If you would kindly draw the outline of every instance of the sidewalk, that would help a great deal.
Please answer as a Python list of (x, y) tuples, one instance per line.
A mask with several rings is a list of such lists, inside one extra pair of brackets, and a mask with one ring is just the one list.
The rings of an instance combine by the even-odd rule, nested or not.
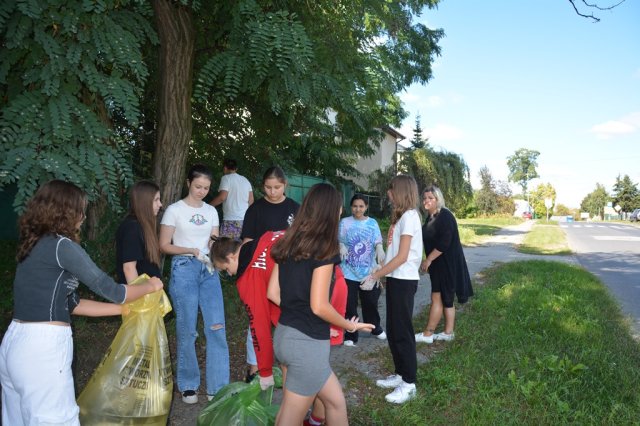
[[(497, 263), (534, 259), (551, 260), (577, 264), (577, 260), (574, 255), (565, 256), (531, 255), (517, 252), (515, 246), (521, 242), (525, 234), (532, 228), (534, 221), (529, 220), (521, 224), (504, 228), (485, 242), (481, 246), (464, 248), (467, 264), (475, 288), (480, 277), (479, 273)], [(331, 366), (339, 378), (344, 390), (348, 405), (359, 400), (363, 395), (356, 395), (357, 390), (348, 388), (350, 378), (365, 375), (373, 379), (383, 377), (393, 372), (387, 371), (382, 371), (377, 362), (368, 362), (369, 354), (383, 350), (389, 351), (387, 341), (381, 341), (371, 336), (367, 333), (361, 333), (357, 347), (334, 346), (331, 351)], [(431, 284), (427, 273), (421, 277), (415, 299), (414, 308), (414, 316), (423, 311), (430, 302)], [(386, 312), (385, 295), (383, 290), (379, 304), (379, 309), (383, 329), (386, 323)], [(421, 364), (429, 360), (418, 352), (418, 363)]]

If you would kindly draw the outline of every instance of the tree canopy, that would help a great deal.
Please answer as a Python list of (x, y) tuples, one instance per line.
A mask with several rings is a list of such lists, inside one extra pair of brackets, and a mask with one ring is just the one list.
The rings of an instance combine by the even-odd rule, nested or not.
[(618, 204), (621, 208), (620, 213), (626, 213), (634, 211), (636, 208), (640, 208), (640, 191), (637, 184), (633, 182), (629, 176), (625, 174), (621, 179), (619, 174), (613, 187), (612, 199), (614, 206)]
[(506, 214), (512, 215), (515, 209), (515, 205), (511, 197), (512, 195), (510, 188), (505, 182), (495, 180), (486, 165), (479, 170), (480, 183), (481, 187), (474, 193), (475, 206), (478, 212), (483, 215)]
[[(225, 156), (235, 156), (243, 168), (257, 174), (275, 162), (289, 171), (330, 176), (355, 174), (354, 158), (373, 152), (367, 140), (378, 135), (375, 128), (385, 125), (399, 126), (406, 114), (397, 94), (412, 83), (426, 83), (431, 77), (431, 68), (443, 31), (430, 29), (415, 20), (425, 9), (437, 6), (437, 0), (392, 1), (316, 1), (312, 2), (256, 0), (224, 1), (106, 0), (99, 2), (45, 0), (38, 2), (4, 1), (0, 7), (0, 93), (2, 97), (0, 186), (16, 181), (19, 189), (16, 205), (21, 206), (41, 182), (55, 177), (74, 181), (94, 196), (106, 196), (111, 207), (119, 205), (120, 192), (132, 181), (132, 171), (150, 173), (160, 183), (164, 202), (178, 198), (187, 162), (196, 160), (216, 164)], [(152, 159), (153, 166), (139, 167)]]
[(547, 198), (551, 200), (551, 205), (548, 210), (549, 215), (553, 214), (555, 204), (556, 196), (556, 191), (554, 187), (549, 183), (540, 183), (531, 193), (530, 202), (537, 217), (546, 217), (547, 211), (546, 202)]
[(589, 213), (592, 217), (597, 216), (604, 217), (604, 208), (610, 199), (610, 197), (603, 184), (597, 183), (596, 187), (593, 191), (583, 198), (580, 206), (581, 210)]
[(436, 185), (442, 190), (446, 206), (458, 214), (463, 214), (473, 195), (470, 179), (468, 166), (461, 155), (446, 151), (437, 151), (427, 144), (421, 149), (408, 148), (402, 154), (399, 164), (399, 171), (414, 177), (420, 190), (430, 185)]
[(19, 190), (14, 204), (19, 208), (41, 183), (52, 178), (66, 179), (85, 188), (92, 199), (102, 192), (113, 206), (119, 206), (118, 188), (131, 182), (131, 168), (127, 158), (128, 147), (126, 141), (116, 132), (113, 124), (117, 121), (131, 129), (139, 125), (140, 97), (149, 72), (141, 52), (142, 45), (158, 42), (149, 20), (152, 11), (142, 2), (118, 1), (87, 2), (78, 0), (26, 2), (7, 0), (0, 4), (0, 95), (3, 100), (0, 119), (0, 187), (16, 182)]
[(524, 148), (520, 148), (511, 156), (507, 157), (507, 164), (509, 171), (508, 180), (517, 184), (522, 187), (523, 195), (526, 195), (529, 181), (539, 176), (536, 168), (538, 167), (537, 159), (540, 154), (538, 151)]

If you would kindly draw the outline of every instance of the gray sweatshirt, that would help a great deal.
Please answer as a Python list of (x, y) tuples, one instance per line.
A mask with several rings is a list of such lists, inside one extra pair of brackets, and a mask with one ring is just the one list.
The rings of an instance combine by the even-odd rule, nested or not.
[(126, 285), (117, 283), (103, 271), (99, 269), (80, 245), (65, 237), (54, 235), (48, 235), (40, 238), (26, 258), (18, 264), (14, 284), (14, 319), (30, 322), (49, 321), (58, 321), (70, 323), (70, 315), (80, 301), (77, 291), (78, 283), (82, 282), (98, 295), (112, 302), (122, 304), (126, 298)]

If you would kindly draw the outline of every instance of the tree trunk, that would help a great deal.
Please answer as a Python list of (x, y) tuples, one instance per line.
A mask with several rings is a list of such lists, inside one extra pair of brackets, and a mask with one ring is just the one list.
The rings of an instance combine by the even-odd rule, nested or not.
[(191, 101), (193, 77), (195, 33), (191, 8), (168, 0), (152, 0), (157, 30), (160, 39), (159, 60), (159, 76), (157, 145), (154, 153), (153, 166), (153, 175), (160, 188), (163, 205), (167, 206), (180, 198), (185, 178), (185, 172), (189, 146), (192, 135), (192, 114)]

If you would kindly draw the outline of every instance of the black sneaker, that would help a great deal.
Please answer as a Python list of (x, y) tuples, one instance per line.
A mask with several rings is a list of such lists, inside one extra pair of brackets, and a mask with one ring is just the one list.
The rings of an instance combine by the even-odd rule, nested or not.
[(193, 390), (186, 390), (182, 392), (182, 401), (187, 404), (195, 404), (198, 402), (198, 398), (197, 393)]
[(245, 382), (247, 383), (251, 383), (254, 379), (257, 376), (258, 372), (251, 373), (250, 370), (251, 369), (248, 369), (245, 378)]

